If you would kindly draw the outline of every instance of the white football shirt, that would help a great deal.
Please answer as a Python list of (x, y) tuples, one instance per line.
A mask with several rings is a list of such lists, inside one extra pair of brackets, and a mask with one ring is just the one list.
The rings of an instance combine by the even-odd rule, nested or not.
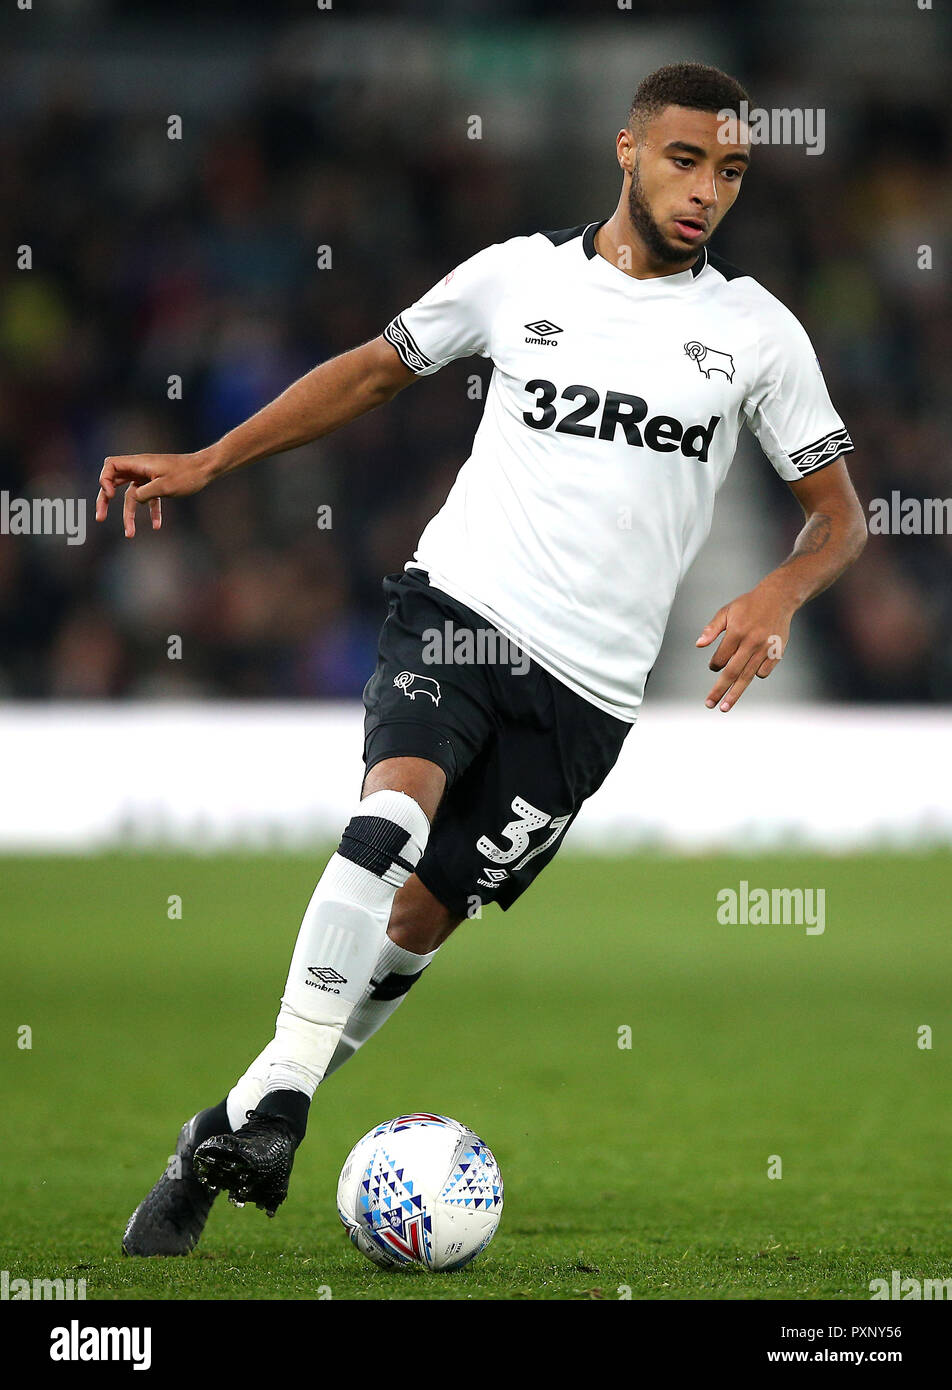
[(792, 482), (834, 461), (854, 446), (833, 407), (813, 347), (798, 320), (756, 280), (703, 251), (691, 270), (639, 281), (595, 252), (596, 223), (562, 232), (538, 233), (489, 246), (464, 262), (389, 324), (383, 333), (409, 369), (426, 376), (454, 359), (475, 354), (492, 359), (494, 369), (473, 447), (440, 511), (425, 528), (410, 567), (425, 569), (432, 584), (479, 613), (571, 689), (607, 713), (634, 722), (680, 580), (709, 532), (715, 496), (731, 465), (741, 424), (748, 423), (780, 477)]

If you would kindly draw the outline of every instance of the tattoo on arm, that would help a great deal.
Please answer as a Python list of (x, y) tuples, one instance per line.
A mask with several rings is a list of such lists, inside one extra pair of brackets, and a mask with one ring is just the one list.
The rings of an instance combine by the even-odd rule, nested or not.
[(800, 560), (817, 556), (829, 547), (829, 553), (806, 572), (815, 574), (808, 592), (802, 596), (801, 603), (815, 597), (827, 588), (852, 564), (864, 547), (866, 536), (865, 523), (854, 529), (835, 512), (831, 514), (816, 512), (809, 519), (799, 535), (793, 551), (778, 568), (788, 567)]
[(792, 553), (781, 563), (783, 567), (804, 556), (817, 554), (826, 547), (832, 533), (832, 522), (829, 514), (815, 513), (809, 520), (803, 530)]

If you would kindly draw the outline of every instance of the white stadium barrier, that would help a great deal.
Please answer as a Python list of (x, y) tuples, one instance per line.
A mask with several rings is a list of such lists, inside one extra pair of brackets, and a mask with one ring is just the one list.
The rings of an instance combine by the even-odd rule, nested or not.
[[(3, 793), (0, 797), (0, 851), (81, 851), (118, 847), (172, 846), (197, 851), (228, 847), (306, 847), (335, 841), (360, 791), (363, 712), (358, 704), (143, 703), (58, 705), (7, 704), (0, 711)], [(807, 849), (833, 852), (880, 845), (910, 846), (952, 844), (952, 767), (950, 763), (950, 714), (944, 710), (803, 705), (757, 709), (754, 694), (729, 714), (649, 701), (613, 772), (567, 834), (568, 849), (604, 851), (640, 846), (688, 852)]]

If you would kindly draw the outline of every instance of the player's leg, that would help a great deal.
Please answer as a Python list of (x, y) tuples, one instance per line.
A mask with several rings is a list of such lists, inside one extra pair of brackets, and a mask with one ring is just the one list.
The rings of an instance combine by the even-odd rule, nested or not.
[[(308, 1101), (337, 1049), (350, 1010), (367, 1000), (369, 980), (385, 953), (393, 900), (410, 875), (410, 860), (420, 858), (446, 781), (444, 770), (419, 758), (398, 758), (377, 765), (364, 785), (364, 796), (311, 899), (301, 927), (274, 1037), (224, 1100), (183, 1124), (169, 1165), (127, 1223), (121, 1248), (133, 1255), (183, 1255), (195, 1248), (219, 1187), (230, 1188), (236, 1201), (258, 1198), (272, 1211), (285, 1194), (295, 1151), (303, 1135)], [(445, 926), (445, 910), (429, 894), (418, 893), (413, 900), (416, 912), (433, 911), (435, 921), (418, 923), (414, 944), (434, 939)], [(382, 1023), (396, 1005), (368, 1000), (348, 1055)], [(395, 940), (385, 978), (405, 970), (410, 957)], [(202, 1145), (209, 1160), (200, 1179), (193, 1160)], [(383, 991), (395, 994), (396, 981)], [(396, 918), (407, 921), (406, 908)], [(255, 1172), (264, 1165), (263, 1180)], [(343, 976), (343, 985), (329, 982)]]
[(336, 1071), (389, 1020), (432, 962), (440, 946), (462, 919), (448, 911), (413, 873), (396, 895), (385, 940), (363, 997), (351, 1014), (325, 1073), (325, 1079)]
[(476, 905), (495, 901), (508, 908), (554, 856), (578, 807), (599, 785), (614, 762), (630, 726), (599, 712), (536, 667), (530, 680), (496, 673), (505, 689), (496, 706), (507, 713), (498, 739), (492, 740), (447, 793), (434, 823), (422, 862), (395, 899), (384, 947), (363, 1002), (353, 1011), (326, 1075), (341, 1066), (390, 1016), (432, 960), (444, 940)]
[[(427, 896), (417, 895), (421, 910), (434, 913), (428, 922), (404, 920), (404, 939), (430, 950), (410, 952), (418, 969), (475, 904), (495, 901), (508, 908), (554, 855), (572, 818), (613, 766), (630, 726), (598, 710), (533, 663), (527, 672), (497, 668), (467, 681), (456, 670), (444, 673), (443, 682), (405, 670), (392, 684), (405, 694), (407, 676), (434, 686), (434, 710), (450, 695), (456, 710), (429, 723), (416, 717), (373, 721), (368, 739), (367, 803), (390, 794), (398, 766), (428, 765), (406, 754), (409, 747), (433, 747), (433, 767), (443, 759), (445, 734), (455, 753), (443, 763), (451, 791), (430, 808), (434, 826), (414, 842), (412, 866)], [(239, 1134), (206, 1141), (196, 1158), (216, 1148), (222, 1158), (209, 1179), (229, 1188), (234, 1198), (254, 1200), (271, 1212), (285, 1194), (293, 1151), (304, 1129), (284, 1131), (305, 1108), (332, 1060), (325, 1043), (332, 1034), (336, 1051), (359, 997), (337, 1011), (320, 1010), (320, 1030), (307, 1063), (285, 1058), (289, 1044), (278, 1037), (268, 1062), (264, 1096)], [(296, 951), (283, 1006), (292, 1005), (292, 1043), (311, 1004), (301, 972), (315, 956), (309, 937), (308, 951)], [(373, 957), (367, 950), (362, 958), (361, 990), (367, 991), (381, 947), (385, 947), (395, 894), (389, 891)], [(460, 725), (475, 701), (478, 721), (487, 710), (491, 731), (484, 726), (475, 753)], [(382, 863), (364, 865), (386, 881), (396, 864), (385, 856)], [(234, 1173), (227, 1165), (237, 1153), (241, 1161)], [(411, 877), (403, 864), (401, 888)], [(374, 841), (375, 859), (384, 840)]]
[[(413, 873), (395, 895), (387, 931), (365, 991), (349, 1017), (339, 1042), (324, 1074), (324, 1080), (338, 1069), (389, 1019), (434, 958), (439, 947), (461, 919), (447, 910)], [(264, 1096), (275, 1047), (273, 1039), (246, 1071), (227, 1096), (227, 1128), (237, 1129)]]
[[(443, 801), (416, 871), (395, 896), (389, 926), (364, 994), (349, 1017), (324, 1076), (342, 1065), (390, 1016), (426, 968), (442, 942), (476, 904), (496, 901), (508, 908), (556, 853), (564, 832), (585, 799), (594, 792), (615, 761), (630, 726), (597, 710), (533, 663), (527, 675), (520, 670), (492, 669), (488, 682), (496, 731), (462, 767), (457, 763), (452, 787)], [(385, 747), (406, 745), (426, 735), (426, 728), (406, 721), (382, 721), (375, 729)], [(242, 1098), (259, 1093), (271, 1063), (266, 1056), (248, 1079), (251, 1088)], [(392, 759), (370, 766), (365, 792), (388, 777)], [(448, 726), (457, 743), (459, 729)], [(452, 688), (451, 698), (464, 692)]]
[[(237, 1130), (211, 1137), (198, 1146), (193, 1160), (197, 1176), (211, 1187), (227, 1190), (235, 1202), (251, 1201), (272, 1215), (285, 1197), (295, 1152), (304, 1137), (310, 1100), (324, 1076), (352, 1011), (362, 1000), (384, 943), (396, 891), (404, 885), (425, 851), (430, 825), (447, 782), (443, 769), (422, 758), (403, 756), (380, 762), (310, 900), (297, 939), (271, 1045), (255, 1069), (267, 1068), (262, 1096)], [(228, 1102), (230, 1124), (240, 1120), (245, 1088), (240, 1082)]]
[[(413, 572), (385, 581), (391, 611), (381, 635), (379, 665), (366, 690), (365, 760), (368, 768), (365, 790), (373, 788), (387, 758), (402, 752), (426, 753), (447, 770), (447, 788), (437, 819), (455, 818), (453, 787), (483, 746), (495, 736), (495, 716), (484, 668), (433, 659), (432, 639), (449, 631), (460, 632), (485, 624), (473, 612), (428, 585), (425, 575)], [(325, 1076), (338, 1069), (393, 1013), (431, 963), (438, 948), (463, 917), (414, 873), (395, 897), (387, 934), (365, 995), (351, 1015)]]
[[(389, 577), (384, 586), (391, 609), (381, 634), (378, 667), (366, 690), (365, 759), (369, 773), (357, 817), (377, 816), (400, 826), (405, 863), (379, 872), (336, 854), (310, 904), (298, 939), (309, 946), (341, 944), (320, 934), (329, 921), (327, 902), (339, 903), (342, 887), (360, 887), (366, 902), (356, 905), (368, 932), (345, 931), (346, 939), (360, 939), (361, 971), (340, 969), (341, 962), (296, 950), (275, 1036), (224, 1102), (196, 1116), (182, 1132), (188, 1142), (176, 1162), (195, 1190), (193, 1203), (176, 1198), (164, 1175), (130, 1221), (122, 1247), (129, 1253), (186, 1254), (200, 1235), (211, 1203), (208, 1191), (200, 1192), (191, 1159), (197, 1148), (203, 1149), (203, 1176), (238, 1200), (254, 1200), (271, 1212), (282, 1198), (314, 1086), (326, 1072), (354, 1006), (360, 1003), (387, 940), (385, 930), (396, 892), (420, 858), (433, 812), (445, 785), (451, 785), (493, 734), (495, 714), (481, 669), (428, 661), (429, 634), (450, 622), (461, 628), (471, 626), (476, 616), (428, 585), (425, 576), (416, 573)], [(411, 956), (432, 957), (426, 946), (449, 930), (444, 897), (427, 883), (436, 920), (423, 926), (399, 919), (393, 944)], [(160, 1214), (177, 1201), (176, 1220), (184, 1220), (184, 1229), (172, 1229), (168, 1240), (157, 1235), (156, 1197)], [(385, 859), (386, 846), (350, 836), (355, 854)], [(330, 1016), (311, 1017), (311, 990), (331, 1001)], [(347, 978), (345, 986), (319, 974), (328, 969)], [(389, 841), (396, 833), (385, 826), (382, 841)], [(415, 961), (395, 956), (405, 969)], [(260, 1182), (249, 1170), (249, 1164), (261, 1172)], [(244, 1093), (258, 1098), (244, 1106)]]

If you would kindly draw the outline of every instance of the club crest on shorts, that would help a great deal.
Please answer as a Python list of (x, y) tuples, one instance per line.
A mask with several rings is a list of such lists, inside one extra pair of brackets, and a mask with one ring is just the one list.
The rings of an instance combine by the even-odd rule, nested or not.
[(427, 695), (437, 707), (440, 703), (441, 693), (439, 682), (432, 678), (407, 671), (403, 671), (394, 678), (394, 686), (401, 690), (405, 696), (412, 700), (416, 699), (418, 695)]

